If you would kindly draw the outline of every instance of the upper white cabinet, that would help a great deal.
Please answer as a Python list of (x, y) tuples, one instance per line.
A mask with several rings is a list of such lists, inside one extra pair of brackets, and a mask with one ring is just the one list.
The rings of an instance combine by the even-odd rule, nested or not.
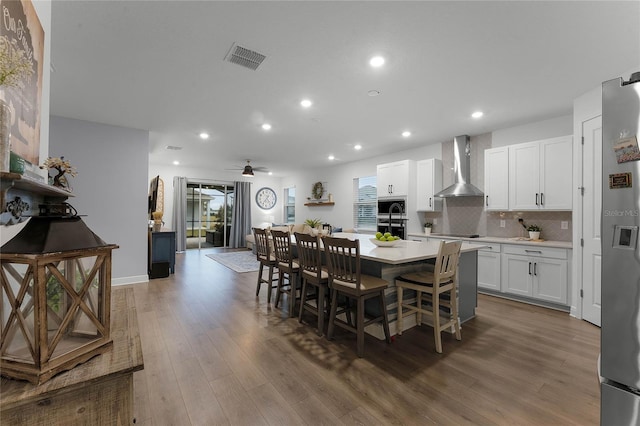
[(413, 172), (415, 180), (415, 162), (411, 160), (404, 160), (395, 162), (377, 165), (377, 194), (378, 198), (393, 197), (405, 197), (409, 196), (411, 176)]
[(484, 205), (486, 210), (500, 210), (504, 211), (509, 209), (509, 147), (501, 147), (500, 148), (486, 149), (484, 155), (485, 187), (484, 191), (485, 195)]
[(440, 211), (442, 207), (442, 200), (433, 196), (442, 189), (442, 162), (438, 159), (427, 159), (416, 162), (417, 189), (416, 202), (416, 211)]
[(509, 210), (572, 210), (572, 136), (566, 136), (551, 139), (509, 146), (509, 161), (508, 165), (509, 173)]

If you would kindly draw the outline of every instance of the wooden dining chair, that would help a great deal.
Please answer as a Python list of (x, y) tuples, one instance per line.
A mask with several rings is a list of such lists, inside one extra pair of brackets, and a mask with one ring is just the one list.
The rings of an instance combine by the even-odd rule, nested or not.
[(278, 271), (278, 285), (277, 285), (275, 306), (277, 309), (282, 293), (289, 295), (289, 317), (294, 316), (295, 303), (299, 286), (298, 279), (300, 269), (298, 260), (294, 259), (291, 242), (291, 234), (287, 231), (271, 230), (271, 235), (273, 240), (274, 250), (274, 254), (276, 259)]
[[(266, 230), (259, 228), (253, 228), (257, 257), (259, 264), (258, 278), (257, 282), (256, 295), (258, 297), (262, 283), (267, 283), (268, 289), (267, 302), (270, 303), (272, 294), (273, 282), (278, 279), (277, 276), (274, 280), (274, 270), (276, 267), (277, 262)], [(268, 278), (264, 280), (263, 273), (264, 267), (268, 267)]]
[[(441, 240), (434, 270), (404, 274), (396, 278), (395, 283), (397, 288), (398, 308), (398, 334), (402, 335), (403, 317), (416, 313), (418, 326), (422, 324), (422, 314), (431, 315), (434, 332), (436, 351), (442, 354), (442, 345), (441, 332), (454, 326), (456, 340), (461, 340), (460, 322), (458, 312), (458, 299), (457, 295), (458, 275), (458, 266), (462, 241), (446, 242)], [(403, 297), (403, 289), (410, 289), (416, 291), (415, 305), (404, 302)], [(449, 318), (441, 318), (441, 306), (449, 309)], [(423, 294), (426, 295), (427, 300), (423, 299)]]
[[(296, 232), (295, 235), (302, 285), (299, 315), (299, 322), (302, 322), (303, 312), (308, 311), (314, 313), (317, 317), (317, 334), (321, 336), (324, 332), (325, 313), (328, 309), (329, 304), (327, 299), (329, 294), (328, 283), (328, 273), (322, 264), (322, 255), (319, 237)], [(311, 286), (315, 291), (310, 295), (308, 294)], [(310, 302), (315, 301), (315, 305)]]
[[(364, 328), (372, 323), (381, 322), (387, 343), (391, 342), (385, 296), (385, 290), (388, 286), (388, 282), (383, 279), (361, 273), (360, 245), (358, 240), (352, 240), (344, 238), (325, 237), (323, 241), (324, 245), (324, 252), (327, 260), (329, 275), (329, 285), (331, 292), (331, 309), (327, 334), (328, 339), (332, 339), (335, 325), (355, 333), (357, 337), (357, 355), (362, 358), (364, 352)], [(355, 300), (356, 317), (355, 326), (339, 318), (338, 300), (340, 296)], [(380, 312), (373, 316), (367, 318), (365, 310), (365, 301), (374, 298), (378, 298)]]

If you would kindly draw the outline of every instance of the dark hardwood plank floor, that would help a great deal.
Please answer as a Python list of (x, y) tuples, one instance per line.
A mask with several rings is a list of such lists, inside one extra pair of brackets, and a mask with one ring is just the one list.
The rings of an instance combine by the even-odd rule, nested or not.
[(237, 273), (204, 256), (218, 248), (177, 254), (176, 274), (166, 279), (156, 279), (134, 286), (144, 357), (144, 370), (134, 373), (135, 417), (138, 425), (328, 425), (343, 424), (376, 425), (396, 424), (419, 425), (597, 425), (599, 421), (599, 389), (596, 366), (599, 349), (599, 328), (561, 312), (481, 295), (476, 318), (462, 325), (462, 342), (443, 334), (444, 354), (435, 353), (431, 327), (417, 327), (397, 337), (390, 346), (367, 335), (364, 359), (356, 356), (356, 336), (337, 329), (334, 342), (316, 335), (312, 326), (288, 318), (285, 302), (277, 309), (266, 304), (266, 288), (255, 298), (256, 273)]

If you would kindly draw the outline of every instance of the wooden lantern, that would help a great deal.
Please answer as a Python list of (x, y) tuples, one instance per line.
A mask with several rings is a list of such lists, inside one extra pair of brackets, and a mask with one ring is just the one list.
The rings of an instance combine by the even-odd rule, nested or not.
[(43, 383), (59, 372), (68, 370), (111, 348), (110, 326), (111, 272), (111, 252), (117, 245), (105, 243), (90, 230), (78, 216), (68, 217), (33, 217), (23, 230), (0, 249), (0, 291), (1, 295), (0, 314), (0, 373), (5, 377), (27, 380), (35, 384)]

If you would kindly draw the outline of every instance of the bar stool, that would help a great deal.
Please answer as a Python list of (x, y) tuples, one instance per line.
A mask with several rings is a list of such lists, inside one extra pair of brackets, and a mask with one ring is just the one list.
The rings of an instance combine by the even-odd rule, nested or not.
[[(453, 325), (456, 339), (461, 341), (460, 323), (458, 313), (457, 285), (458, 281), (458, 264), (461, 246), (461, 241), (447, 242), (441, 240), (434, 270), (405, 274), (395, 279), (398, 302), (398, 334), (402, 335), (403, 317), (415, 313), (417, 314), (417, 324), (421, 326), (423, 313), (431, 316), (434, 330), (436, 352), (442, 353), (441, 331), (448, 329)], [(416, 291), (416, 306), (403, 302), (403, 292), (404, 288)], [(440, 310), (442, 306), (449, 308), (450, 318), (443, 321), (440, 317)], [(431, 309), (423, 306), (423, 293), (431, 300)]]
[[(324, 252), (327, 258), (329, 274), (329, 286), (332, 292), (331, 307), (327, 337), (332, 339), (335, 325), (356, 333), (357, 337), (357, 355), (362, 358), (364, 351), (364, 329), (367, 325), (377, 322), (382, 322), (385, 336), (387, 343), (391, 342), (389, 330), (387, 310), (384, 291), (388, 286), (388, 282), (380, 278), (361, 273), (360, 248), (359, 240), (351, 240), (344, 238), (324, 237)], [(356, 300), (356, 323), (355, 327), (351, 324), (338, 318), (337, 302), (339, 295)], [(365, 310), (365, 301), (376, 297), (380, 300), (380, 315), (366, 319)]]
[[(295, 232), (295, 236), (301, 273), (302, 286), (300, 307), (299, 314), (299, 322), (302, 322), (302, 317), (305, 310), (313, 313), (317, 315), (317, 334), (322, 335), (324, 331), (324, 323), (325, 313), (328, 308), (329, 304), (327, 300), (329, 292), (328, 287), (328, 272), (322, 265), (322, 257), (319, 237)], [(315, 291), (313, 296), (309, 297), (308, 293), (309, 285), (314, 287)], [(315, 306), (309, 302), (314, 300), (316, 301)]]
[[(262, 283), (266, 283), (268, 286), (267, 302), (270, 303), (272, 294), (273, 282), (279, 278), (274, 278), (274, 269), (277, 263), (276, 259), (272, 251), (272, 247), (267, 234), (266, 230), (258, 228), (253, 228), (257, 257), (259, 264), (258, 279), (257, 283), (256, 296), (258, 296)], [(268, 279), (263, 279), (263, 270), (265, 266), (268, 268)]]
[(277, 285), (275, 306), (277, 309), (280, 299), (282, 293), (288, 294), (289, 298), (289, 318), (294, 315), (295, 302), (297, 298), (298, 282), (298, 278), (300, 269), (298, 260), (293, 258), (291, 246), (291, 237), (288, 231), (271, 230), (274, 248), (274, 254), (277, 262), (278, 274), (278, 285)]

